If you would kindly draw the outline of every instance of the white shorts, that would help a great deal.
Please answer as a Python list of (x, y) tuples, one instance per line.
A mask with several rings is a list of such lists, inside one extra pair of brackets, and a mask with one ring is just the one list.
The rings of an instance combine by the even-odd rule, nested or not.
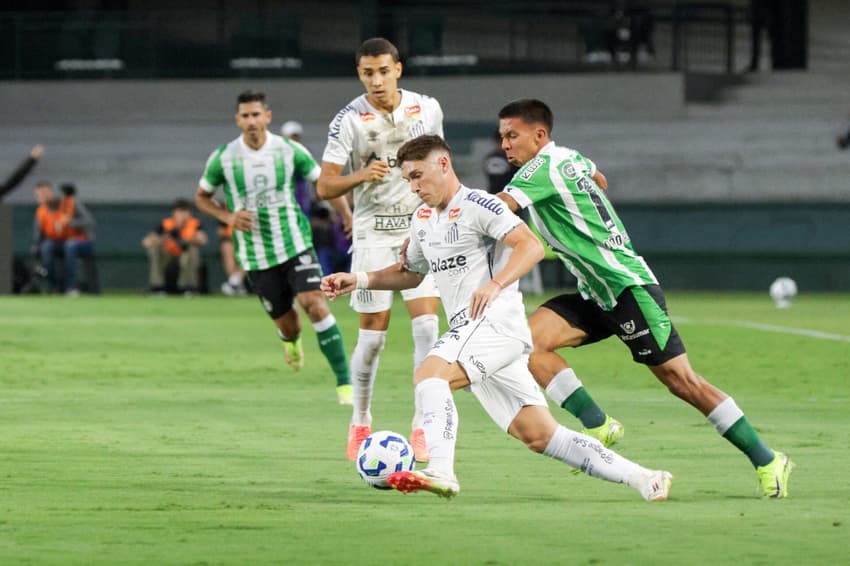
[[(390, 248), (366, 248), (353, 250), (351, 271), (375, 271), (385, 268), (398, 262), (400, 247)], [(358, 289), (351, 293), (350, 305), (357, 313), (376, 313), (390, 310), (393, 302), (393, 291)], [(418, 287), (401, 291), (402, 298), (406, 301), (421, 298), (432, 297), (439, 298), (439, 292), (432, 276), (428, 273)]]
[(429, 354), (443, 359), (450, 363), (457, 362), (464, 368), (471, 383), (470, 389), (495, 423), (506, 432), (520, 410), (526, 406), (549, 406), (528, 368), (528, 345), (520, 339), (502, 333), (486, 320), (479, 319), (465, 323), (447, 332), (434, 344)]

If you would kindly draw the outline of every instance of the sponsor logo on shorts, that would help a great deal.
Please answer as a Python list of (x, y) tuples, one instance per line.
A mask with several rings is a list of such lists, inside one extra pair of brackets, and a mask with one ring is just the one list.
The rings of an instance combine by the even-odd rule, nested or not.
[(648, 349), (643, 349), (642, 351), (641, 349), (638, 353), (639, 356), (647, 356), (652, 354), (652, 350)]
[(477, 369), (480, 373), (483, 378), (487, 375), (487, 370), (485, 365), (481, 361), (477, 359), (473, 356), (469, 356), (468, 360), (471, 365)]
[(406, 229), (410, 228), (410, 215), (405, 214), (403, 215), (376, 215), (374, 218), (375, 222), (374, 229), (377, 231), (390, 231)]
[(306, 280), (307, 283), (318, 283), (321, 281), (319, 277), (315, 276), (310, 276), (312, 277), (308, 277)]
[(636, 326), (633, 320), (631, 320), (628, 322), (620, 324), (620, 326), (626, 334), (632, 334), (635, 330)]
[(623, 335), (619, 335), (619, 338), (624, 341), (632, 341), (642, 337), (650, 333), (650, 329), (644, 329), (632, 334)]
[(422, 208), (417, 211), (417, 218), (421, 219), (426, 220), (430, 218), (432, 214), (432, 210), (429, 208)]

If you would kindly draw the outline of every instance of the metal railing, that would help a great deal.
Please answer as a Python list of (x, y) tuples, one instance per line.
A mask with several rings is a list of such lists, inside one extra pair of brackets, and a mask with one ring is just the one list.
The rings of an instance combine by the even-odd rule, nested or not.
[(0, 79), (113, 78), (178, 78), (268, 76), (328, 76), (351, 73), (353, 51), (365, 32), (385, 34), (399, 46), (409, 72), (424, 74), (464, 74), (610, 70), (634, 71), (638, 70), (735, 72), (736, 44), (743, 32), (748, 32), (748, 13), (737, 4), (635, 3), (624, 10), (612, 10), (606, 2), (437, 2), (426, 6), (396, 3), (380, 9), (378, 30), (354, 4), (348, 11), (323, 9), (324, 1), (318, 0), (306, 9), (285, 1), (273, 12), (256, 13), (221, 10), (143, 10), (18, 13), (0, 13)]

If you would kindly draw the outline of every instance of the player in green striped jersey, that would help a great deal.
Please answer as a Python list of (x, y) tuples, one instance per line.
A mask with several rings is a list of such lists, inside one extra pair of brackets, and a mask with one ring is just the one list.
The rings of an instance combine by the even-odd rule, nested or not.
[[(196, 203), (199, 210), (232, 227), (237, 261), (245, 271), (264, 308), (272, 319), (283, 342), (286, 362), (297, 372), (304, 362), (300, 340), (301, 322), (294, 305), (296, 299), (315, 327), (320, 348), (336, 376), (338, 401), (342, 404), (351, 404), (351, 388), (347, 358), (340, 330), (319, 287), (322, 274), (313, 246), (309, 222), (295, 199), (295, 175), (299, 174), (311, 181), (318, 179), (320, 169), (306, 148), (299, 143), (267, 132), (272, 116), (262, 92), (246, 91), (238, 95), (235, 120), (243, 135), (211, 152), (196, 193)], [(332, 202), (349, 226), (351, 213), (347, 203), (341, 198)], [(223, 188), (227, 206), (223, 209), (212, 197), (219, 187)]]
[[(553, 114), (546, 104), (536, 99), (521, 99), (508, 104), (499, 112), (499, 130), (508, 161), (520, 168), (500, 197), (515, 211), (526, 207), (540, 233), (577, 279), (579, 293), (557, 296), (538, 308), (529, 319), (535, 345), (528, 364), (536, 380), (556, 402), (582, 420), (587, 432), (613, 442), (611, 423), (616, 423), (599, 408), (557, 349), (582, 346), (615, 335), (630, 348), (634, 361), (645, 364), (674, 395), (698, 409), (724, 438), (746, 454), (757, 471), (763, 496), (785, 498), (792, 463), (785, 454), (771, 450), (761, 439), (733, 399), (697, 374), (692, 368), (678, 334), (668, 316), (663, 293), (646, 261), (635, 252), (624, 226), (604, 193), (608, 182), (593, 162), (576, 151), (556, 145), (551, 139)], [(622, 436), (622, 426), (612, 431)]]

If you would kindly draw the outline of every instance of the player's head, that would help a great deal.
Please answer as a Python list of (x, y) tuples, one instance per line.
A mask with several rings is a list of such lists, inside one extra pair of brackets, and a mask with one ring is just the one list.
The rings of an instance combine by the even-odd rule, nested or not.
[(403, 178), (410, 182), (411, 191), (415, 194), (429, 207), (444, 208), (458, 189), (459, 183), (451, 163), (451, 150), (449, 146), (439, 135), (423, 135), (406, 142), (398, 151), (396, 156), (398, 164), (401, 169)]
[(47, 181), (38, 181), (34, 188), (34, 193), (36, 200), (39, 205), (47, 204), (51, 201), (56, 199), (56, 194), (52, 185)]
[(521, 166), (533, 158), (550, 140), (550, 136), (553, 126), (553, 115), (549, 107), (541, 101), (536, 99), (520, 99), (512, 102), (503, 107), (499, 113), (499, 131), (502, 141), (502, 149), (505, 150), (507, 159), (514, 165)]
[(301, 124), (296, 121), (291, 120), (284, 123), (281, 128), (281, 136), (300, 142), (303, 134), (303, 128)]
[(261, 91), (246, 90), (239, 94), (237, 98), (235, 119), (238, 127), (242, 130), (244, 135), (248, 137), (250, 141), (256, 141), (265, 135), (266, 130), (272, 118), (272, 114), (267, 105), (265, 93)]
[(402, 73), (402, 66), (397, 48), (389, 41), (383, 38), (377, 37), (366, 40), (358, 49), (356, 55), (356, 60), (358, 76), (367, 93), (367, 97), (372, 104), (379, 107), (393, 107), (397, 96), (397, 82)]

